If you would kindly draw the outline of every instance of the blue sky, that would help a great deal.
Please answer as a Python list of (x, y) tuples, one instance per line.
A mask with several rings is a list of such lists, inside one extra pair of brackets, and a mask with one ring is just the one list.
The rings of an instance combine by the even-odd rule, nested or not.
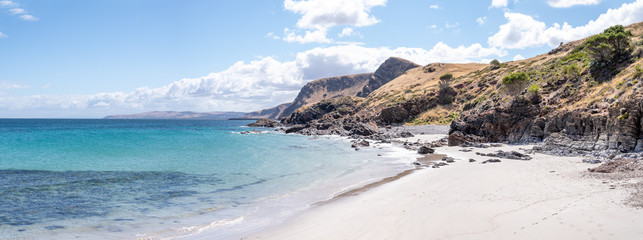
[(579, 39), (599, 32), (610, 25), (643, 22), (643, 0), (479, 0), (475, 1), (409, 0), (402, 1), (372, 0), (248, 0), (226, 1), (191, 0), (180, 1), (150, 0), (0, 0), (0, 117), (100, 117), (111, 114), (166, 110), (217, 111), (252, 111), (291, 101), (305, 83), (318, 78), (374, 71), (387, 57), (394, 56), (405, 58), (420, 64), (435, 62), (487, 62), (492, 59), (504, 61), (531, 57), (548, 51), (562, 42)]

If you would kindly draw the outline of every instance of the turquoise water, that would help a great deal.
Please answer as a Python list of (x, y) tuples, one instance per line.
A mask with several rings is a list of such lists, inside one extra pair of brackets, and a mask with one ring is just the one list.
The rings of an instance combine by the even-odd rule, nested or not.
[(238, 134), (252, 128), (242, 127), (251, 121), (121, 120), (76, 120), (0, 119), (0, 238), (59, 238), (66, 239), (92, 237), (120, 239), (146, 237), (150, 238), (216, 236), (221, 238), (235, 237), (241, 233), (277, 222), (281, 219), (318, 201), (325, 200), (350, 185), (391, 175), (408, 167), (409, 158), (400, 160), (398, 152), (385, 146), (354, 151), (346, 141), (333, 138), (312, 139), (305, 136), (281, 134), (265, 128), (260, 134)]

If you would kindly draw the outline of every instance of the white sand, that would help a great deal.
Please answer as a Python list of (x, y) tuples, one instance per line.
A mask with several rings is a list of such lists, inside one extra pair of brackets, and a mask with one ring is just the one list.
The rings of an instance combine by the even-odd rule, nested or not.
[[(436, 169), (431, 168), (420, 170), (400, 179), (369, 190), (356, 196), (347, 197), (318, 206), (289, 220), (277, 228), (242, 238), (247, 239), (404, 239), (643, 239), (643, 210), (632, 208), (623, 204), (629, 193), (629, 189), (623, 188), (616, 183), (581, 176), (591, 165), (581, 162), (579, 158), (556, 157), (538, 154), (531, 161), (509, 160), (502, 159), (501, 163), (479, 163), (490, 157), (475, 156), (475, 152), (492, 152), (496, 150), (516, 150), (521, 146), (507, 146), (500, 148), (478, 149), (468, 153), (458, 151), (459, 147), (440, 147), (436, 153), (445, 153), (459, 160), (449, 166)], [(474, 158), (479, 162), (469, 163), (468, 158)], [(616, 185), (616, 189), (609, 189), (611, 185)]]

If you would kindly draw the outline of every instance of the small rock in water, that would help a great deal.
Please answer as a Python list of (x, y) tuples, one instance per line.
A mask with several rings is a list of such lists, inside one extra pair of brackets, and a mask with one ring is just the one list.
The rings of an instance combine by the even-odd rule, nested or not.
[(483, 161), (482, 164), (489, 163), (494, 163), (501, 162), (501, 160), (497, 159), (490, 159)]
[(476, 160), (474, 159), (469, 159), (470, 164), (472, 162), (476, 162)]
[(64, 229), (66, 227), (57, 225), (51, 225), (53, 226), (49, 226), (43, 227), (48, 230)]
[(421, 166), (421, 164), (420, 163), (416, 161), (417, 162), (413, 162), (413, 165), (417, 166)]

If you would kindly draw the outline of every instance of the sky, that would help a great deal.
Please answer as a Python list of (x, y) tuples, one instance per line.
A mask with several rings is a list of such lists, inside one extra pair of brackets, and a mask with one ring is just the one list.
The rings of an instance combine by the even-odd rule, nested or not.
[(191, 0), (0, 0), (0, 118), (98, 118), (113, 114), (126, 114), (153, 111), (253, 111), (292, 101), (302, 86), (315, 79), (350, 74), (372, 72), (389, 57), (401, 57), (423, 65), (435, 62), (488, 62), (494, 58), (504, 62), (534, 57), (557, 47), (560, 43), (580, 39), (600, 32), (612, 25), (626, 25), (643, 21), (643, 0), (330, 0), (243, 0), (227, 1)]

